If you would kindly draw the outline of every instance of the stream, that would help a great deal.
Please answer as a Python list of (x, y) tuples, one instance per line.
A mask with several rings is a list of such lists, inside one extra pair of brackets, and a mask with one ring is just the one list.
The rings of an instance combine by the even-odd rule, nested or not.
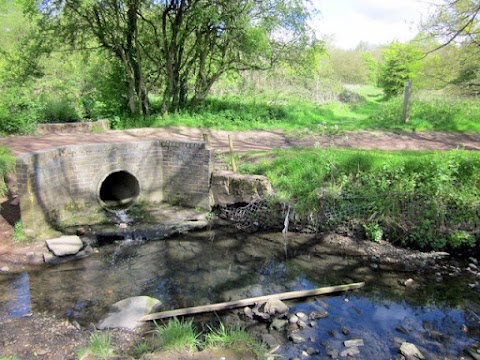
[[(179, 235), (166, 240), (150, 241), (135, 239), (100, 243), (95, 253), (87, 258), (18, 274), (0, 274), (0, 318), (21, 316), (43, 312), (87, 326), (98, 321), (113, 303), (131, 296), (147, 295), (161, 300), (163, 310), (200, 305), (283, 292), (365, 281), (367, 286), (354, 292), (287, 303), (290, 307), (290, 313), (302, 312), (308, 314), (318, 311), (328, 311), (328, 317), (317, 320), (316, 324), (300, 331), (305, 341), (296, 345), (282, 333), (273, 334), (278, 338), (283, 338), (280, 355), (286, 359), (299, 356), (308, 349), (314, 358), (327, 358), (333, 349), (341, 349), (345, 340), (359, 338), (364, 341), (357, 359), (394, 359), (399, 353), (399, 342), (406, 341), (414, 343), (427, 358), (460, 358), (465, 349), (479, 340), (480, 334), (478, 311), (480, 307), (479, 292), (468, 285), (476, 281), (474, 275), (464, 271), (458, 276), (440, 276), (436, 271), (404, 272), (374, 268), (361, 257), (340, 255), (338, 248), (322, 244), (311, 235), (289, 233), (286, 245), (281, 233), (244, 234), (228, 227)], [(269, 332), (266, 324), (252, 321), (239, 314), (234, 321), (242, 321), (241, 325), (258, 334)], [(408, 278), (414, 279), (411, 287), (403, 285)]]

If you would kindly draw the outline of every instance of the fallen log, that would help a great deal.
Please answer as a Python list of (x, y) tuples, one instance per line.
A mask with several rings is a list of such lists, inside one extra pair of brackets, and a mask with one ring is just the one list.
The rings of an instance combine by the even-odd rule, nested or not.
[(251, 305), (267, 301), (273, 299), (285, 300), (302, 298), (340, 292), (357, 289), (362, 287), (366, 284), (364, 282), (355, 283), (342, 285), (325, 287), (308, 290), (294, 291), (256, 297), (220, 303), (193, 307), (171, 310), (149, 314), (142, 317), (139, 321), (148, 321), (173, 317), (189, 315), (208, 312), (227, 310)]

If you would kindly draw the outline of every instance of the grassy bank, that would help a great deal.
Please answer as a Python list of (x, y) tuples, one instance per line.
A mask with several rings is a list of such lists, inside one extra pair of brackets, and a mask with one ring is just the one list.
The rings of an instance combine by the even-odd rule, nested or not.
[(480, 213), (480, 154), (476, 152), (459, 151), (441, 152), (400, 152), (366, 151), (329, 148), (323, 149), (281, 150), (255, 157), (253, 164), (246, 156), (240, 170), (246, 173), (264, 174), (269, 178), (281, 199), (295, 203), (296, 210), (303, 214), (312, 213), (318, 215), (322, 226), (333, 226), (346, 225), (360, 228), (366, 236), (373, 240), (386, 239), (393, 242), (425, 249), (455, 249), (474, 246), (479, 239)]
[[(192, 320), (180, 320), (174, 317), (163, 324), (155, 323), (155, 329), (147, 336), (142, 337), (143, 341), (133, 346), (130, 354), (135, 358), (163, 358), (167, 359), (172, 357), (176, 359), (184, 358), (195, 359), (218, 358), (222, 355), (232, 359), (265, 359), (267, 352), (265, 345), (260, 341), (256, 339), (245, 330), (240, 328), (227, 328), (221, 323), (215, 328), (208, 326), (208, 331), (204, 333), (199, 332), (194, 325)], [(88, 352), (97, 359), (117, 359), (118, 355), (110, 332), (94, 332), (91, 336), (88, 347), (80, 349), (79, 356)]]
[(480, 132), (480, 103), (474, 99), (460, 98), (453, 98), (443, 95), (424, 93), (415, 95), (412, 100), (409, 122), (405, 123), (401, 121), (403, 101), (402, 97), (385, 100), (380, 89), (373, 87), (360, 87), (345, 93), (342, 100), (320, 105), (306, 99), (295, 98), (275, 100), (264, 95), (248, 94), (208, 98), (198, 109), (163, 116), (157, 115), (140, 118), (117, 118), (113, 122), (117, 128), (124, 128), (179, 126), (222, 129), (226, 130), (281, 129), (292, 131), (307, 130), (322, 133), (333, 127), (337, 131), (376, 130), (441, 131)]

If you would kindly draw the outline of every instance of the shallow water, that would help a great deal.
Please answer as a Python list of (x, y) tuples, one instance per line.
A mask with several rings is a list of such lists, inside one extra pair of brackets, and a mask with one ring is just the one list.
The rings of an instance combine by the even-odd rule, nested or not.
[[(251, 235), (223, 229), (192, 233), (161, 241), (128, 240), (100, 246), (98, 253), (82, 260), (49, 267), (40, 271), (11, 275), (0, 275), (0, 317), (14, 317), (32, 313), (45, 312), (76, 321), (83, 325), (96, 322), (104, 315), (111, 304), (130, 296), (147, 295), (160, 299), (165, 310), (303, 289), (361, 281), (367, 281), (366, 286), (358, 291), (320, 299), (312, 299), (293, 304), (291, 310), (308, 313), (321, 309), (329, 311), (329, 318), (318, 320), (317, 327), (305, 329), (301, 333), (308, 341), (300, 346), (286, 342), (282, 349), (285, 357), (297, 356), (302, 349), (313, 346), (321, 359), (331, 347), (341, 349), (343, 340), (360, 337), (365, 343), (358, 358), (371, 359), (389, 359), (398, 353), (398, 338), (415, 343), (427, 356), (457, 358), (465, 347), (479, 339), (479, 332), (471, 318), (472, 312), (466, 308), (469, 303), (477, 304), (478, 292), (468, 288), (467, 284), (473, 281), (467, 272), (459, 278), (446, 278), (444, 282), (438, 284), (431, 273), (408, 273), (373, 270), (361, 258), (338, 255), (338, 250), (322, 245), (309, 234), (289, 234), (287, 245), (287, 259), (284, 251), (284, 241), (281, 235), (268, 233)], [(413, 277), (415, 286), (407, 288), (399, 283)], [(340, 329), (349, 329), (350, 335), (344, 335)]]

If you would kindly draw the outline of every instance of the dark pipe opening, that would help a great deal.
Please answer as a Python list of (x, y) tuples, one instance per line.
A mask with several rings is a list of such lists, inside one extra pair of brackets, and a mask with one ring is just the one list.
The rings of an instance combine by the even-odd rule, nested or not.
[(102, 205), (108, 209), (112, 210), (123, 209), (127, 208), (135, 202), (140, 192), (140, 187), (137, 178), (128, 172), (124, 171), (118, 171), (112, 173), (105, 178), (100, 187), (99, 196)]

